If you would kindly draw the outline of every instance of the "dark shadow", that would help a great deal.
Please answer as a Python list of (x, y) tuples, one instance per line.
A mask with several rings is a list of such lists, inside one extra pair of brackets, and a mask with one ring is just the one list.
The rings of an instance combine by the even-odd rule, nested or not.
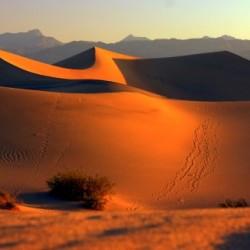
[(149, 230), (157, 228), (163, 225), (161, 224), (148, 224), (150, 225), (146, 225), (136, 228), (126, 228), (124, 227), (120, 228), (116, 228), (103, 231), (98, 237), (108, 237), (124, 235), (130, 234), (141, 231)]
[(83, 210), (83, 206), (81, 202), (76, 202), (66, 201), (56, 198), (49, 193), (47, 192), (38, 192), (36, 193), (24, 193), (19, 195), (18, 198), (19, 199), (26, 205), (32, 207), (44, 209), (57, 210), (66, 211), (79, 210)]
[(5, 249), (14, 248), (18, 246), (21, 242), (8, 242), (6, 243), (0, 243), (0, 249)]
[(34, 226), (32, 225), (17, 225), (3, 226), (0, 225), (0, 229), (1, 231), (6, 230), (14, 230), (14, 231), (18, 230), (20, 231), (27, 228), (28, 227)]
[(233, 234), (225, 236), (223, 239), (223, 243), (220, 244), (216, 246), (215, 247), (216, 250), (249, 250), (250, 248), (250, 226), (246, 231), (237, 233), (233, 233)]
[(80, 248), (81, 250), (80, 245), (83, 245), (83, 242), (78, 240), (73, 240), (75, 241), (70, 241), (64, 244), (57, 246), (53, 248), (54, 250), (69, 249), (77, 247), (79, 247), (79, 250)]
[(173, 220), (172, 222), (172, 218), (168, 217), (165, 217), (165, 222), (169, 224), (172, 224)]
[(87, 220), (99, 220), (103, 218), (101, 215), (93, 215), (95, 216), (90, 216), (85, 219)]
[(53, 65), (65, 68), (74, 69), (85, 69), (89, 68), (94, 65), (95, 61), (95, 48), (91, 48), (91, 49), (85, 51), (81, 53), (75, 55), (71, 57), (56, 63)]
[(250, 61), (228, 52), (218, 52), (176, 57), (168, 58), (146, 59), (130, 60), (116, 59), (114, 60), (123, 74), (129, 86), (131, 86), (166, 97), (170, 99), (188, 100), (195, 101), (250, 101), (250, 85), (249, 81), (250, 75)]
[(127, 234), (133, 232), (131, 231), (135, 231), (133, 229), (125, 228), (119, 228), (117, 229), (112, 229), (104, 231), (102, 235), (101, 235), (102, 237), (117, 236)]

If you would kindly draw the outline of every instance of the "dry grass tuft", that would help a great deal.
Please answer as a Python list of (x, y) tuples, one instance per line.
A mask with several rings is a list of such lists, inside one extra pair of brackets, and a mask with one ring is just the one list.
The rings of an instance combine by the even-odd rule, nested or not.
[(249, 207), (249, 206), (246, 200), (242, 198), (235, 200), (229, 199), (225, 199), (227, 200), (223, 203), (221, 203), (220, 202), (219, 207), (224, 208), (242, 208)]
[(75, 201), (79, 201), (83, 202), (83, 207), (89, 209), (100, 210), (104, 209), (105, 205), (110, 199), (113, 194), (114, 194), (112, 190), (115, 184), (109, 181), (108, 177), (102, 177), (97, 175), (93, 176), (89, 176), (85, 175), (78, 171), (69, 171), (64, 173), (59, 173), (47, 181), (48, 187), (50, 188), (50, 192), (55, 196), (66, 200)]
[(16, 198), (12, 195), (6, 192), (2, 191), (0, 191), (0, 209), (9, 210), (18, 210), (17, 205), (18, 202)]

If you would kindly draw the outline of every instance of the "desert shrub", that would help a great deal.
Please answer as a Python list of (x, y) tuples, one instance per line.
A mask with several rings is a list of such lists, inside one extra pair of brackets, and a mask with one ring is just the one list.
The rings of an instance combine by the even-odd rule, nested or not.
[(249, 207), (249, 206), (246, 200), (242, 198), (235, 200), (229, 199), (225, 199), (227, 200), (223, 203), (221, 203), (220, 202), (219, 207), (224, 208), (240, 208)]
[(0, 191), (0, 207), (1, 209), (10, 210), (17, 209), (16, 202), (17, 204), (17, 202), (16, 198), (12, 195), (6, 192)]
[(114, 194), (112, 190), (115, 184), (109, 181), (108, 177), (102, 177), (97, 175), (93, 176), (88, 176), (83, 174), (79, 171), (69, 171), (64, 173), (59, 173), (47, 181), (47, 183), (51, 193), (55, 196), (66, 200), (73, 201), (79, 201), (83, 202), (84, 208), (100, 210), (103, 209), (106, 204), (110, 199), (111, 195)]

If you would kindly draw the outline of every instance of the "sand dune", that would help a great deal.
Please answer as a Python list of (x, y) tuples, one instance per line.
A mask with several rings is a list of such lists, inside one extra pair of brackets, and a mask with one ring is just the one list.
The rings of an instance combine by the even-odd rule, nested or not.
[[(123, 84), (127, 84), (122, 74), (113, 60), (114, 58), (125, 59), (134, 59), (131, 57), (111, 52), (106, 51), (98, 48), (95, 48), (87, 52), (86, 62), (84, 55), (79, 57), (85, 61), (80, 61), (80, 63), (84, 69), (79, 70), (75, 69), (69, 69), (47, 64), (36, 61), (26, 58), (4, 51), (0, 51), (1, 67), (2, 76), (9, 75), (15, 75), (16, 72), (12, 70), (9, 66), (13, 66), (21, 70), (29, 72), (34, 74), (39, 75), (55, 78), (71, 80), (90, 80), (88, 79), (115, 82)], [(84, 68), (87, 66), (91, 65), (92, 61), (91, 57), (93, 58), (95, 55), (95, 60), (94, 65), (90, 68)], [(4, 83), (4, 78), (0, 80)], [(64, 61), (63, 63), (58, 65), (64, 65)], [(65, 65), (68, 66), (67, 61)]]
[(152, 208), (205, 207), (215, 207), (223, 200), (228, 197), (243, 197), (250, 200), (249, 187), (249, 156), (248, 152), (250, 139), (248, 131), (249, 130), (250, 106), (249, 102), (227, 103), (210, 103), (169, 101), (155, 98), (135, 93), (121, 93), (78, 95), (16, 90), (1, 88), (0, 99), (3, 104), (0, 109), (1, 122), (0, 127), (0, 139), (1, 143), (0, 154), (1, 186), (8, 190), (14, 191), (20, 194), (46, 191), (45, 181), (58, 171), (68, 168), (82, 168), (89, 174), (97, 173), (108, 176), (117, 183), (116, 187), (118, 203), (110, 206), (117, 207), (122, 204), (119, 199), (128, 201), (123, 209)]
[[(53, 204), (44, 201), (44, 194), (47, 190), (46, 180), (54, 174), (68, 168), (81, 168), (88, 174), (99, 174), (107, 176), (116, 183), (117, 195), (108, 208), (125, 210), (150, 209), (214, 207), (227, 198), (244, 198), (250, 201), (249, 184), (249, 159), (250, 136), (249, 132), (250, 116), (249, 85), (246, 81), (250, 63), (238, 57), (227, 53), (220, 53), (181, 58), (143, 60), (131, 60), (127, 57), (95, 48), (95, 62), (92, 50), (87, 52), (86, 61), (82, 61), (84, 53), (59, 63), (60, 67), (42, 64), (6, 53), (1, 52), (0, 77), (0, 122), (0, 187), (18, 194), (29, 204), (34, 206), (52, 208)], [(99, 94), (82, 94), (87, 79), (89, 92), (99, 92)], [(210, 77), (200, 77), (208, 71)], [(215, 98), (218, 102), (204, 102)], [(146, 96), (139, 88), (147, 91)], [(162, 98), (168, 96), (177, 100)], [(157, 74), (160, 80), (155, 80)], [(162, 96), (150, 95), (156, 93)], [(237, 102), (231, 100), (246, 100)], [(167, 80), (174, 80), (171, 84)], [(97, 91), (101, 85), (103, 89)], [(198, 102), (189, 100), (202, 100)]]
[(139, 88), (173, 99), (193, 100), (202, 101), (243, 101), (250, 100), (250, 90), (249, 86), (250, 72), (250, 61), (235, 55), (229, 52), (219, 52), (215, 53), (211, 53), (188, 56), (169, 58), (150, 59), (127, 61), (116, 59), (115, 60), (123, 73), (129, 85)]
[[(119, 71), (112, 58), (120, 58), (127, 59), (132, 57), (105, 51), (96, 47), (81, 54), (68, 59), (57, 64), (66, 67), (64, 68), (45, 64), (28, 59), (5, 52), (0, 52), (0, 79), (0, 86), (15, 88), (60, 92), (73, 93), (93, 93), (106, 92), (129, 91), (133, 91), (133, 87), (124, 88), (124, 84), (127, 84), (121, 72)], [(71, 67), (71, 69), (66, 69), (67, 65)], [(79, 68), (77, 71), (74, 67)]]
[[(148, 59), (126, 60), (130, 58), (119, 57), (115, 55), (111, 56), (115, 60), (126, 80), (126, 84), (137, 88), (173, 99), (203, 101), (245, 101), (250, 100), (249, 77), (250, 79), (250, 63), (249, 61), (229, 52), (216, 52), (214, 53), (200, 54), (196, 55), (170, 58)], [(92, 50), (86, 52), (87, 56), (83, 53), (57, 64), (64, 67), (77, 69), (86, 66), (82, 63), (84, 57), (89, 57)], [(115, 82), (121, 83), (118, 78)], [(108, 51), (101, 50), (106, 53)], [(93, 57), (90, 61), (93, 61)]]
[[(247, 60), (228, 52), (221, 52), (180, 57), (173, 58), (147, 59), (138, 59), (97, 48), (94, 48), (58, 63), (54, 66), (38, 62), (5, 52), (0, 52), (0, 85), (17, 88), (56, 91), (70, 93), (80, 93), (91, 92), (91, 86), (100, 85), (100, 90), (109, 91), (134, 91), (160, 95), (170, 99), (198, 101), (246, 101), (250, 100), (249, 78), (250, 76), (250, 62)], [(119, 85), (127, 85), (125, 88)]]

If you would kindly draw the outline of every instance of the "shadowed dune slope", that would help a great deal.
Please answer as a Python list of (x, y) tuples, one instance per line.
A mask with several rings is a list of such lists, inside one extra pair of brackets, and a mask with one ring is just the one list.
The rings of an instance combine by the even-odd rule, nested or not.
[(126, 79), (127, 83), (132, 86), (139, 88), (173, 99), (189, 100), (208, 101), (243, 101), (250, 100), (250, 61), (247, 60), (228, 52), (211, 53), (180, 57), (157, 59), (146, 59), (130, 61), (115, 60)]
[(95, 48), (93, 48), (88, 50), (71, 57), (59, 62), (58, 62), (53, 65), (65, 68), (74, 69), (82, 69), (89, 68), (94, 65), (95, 61)]

